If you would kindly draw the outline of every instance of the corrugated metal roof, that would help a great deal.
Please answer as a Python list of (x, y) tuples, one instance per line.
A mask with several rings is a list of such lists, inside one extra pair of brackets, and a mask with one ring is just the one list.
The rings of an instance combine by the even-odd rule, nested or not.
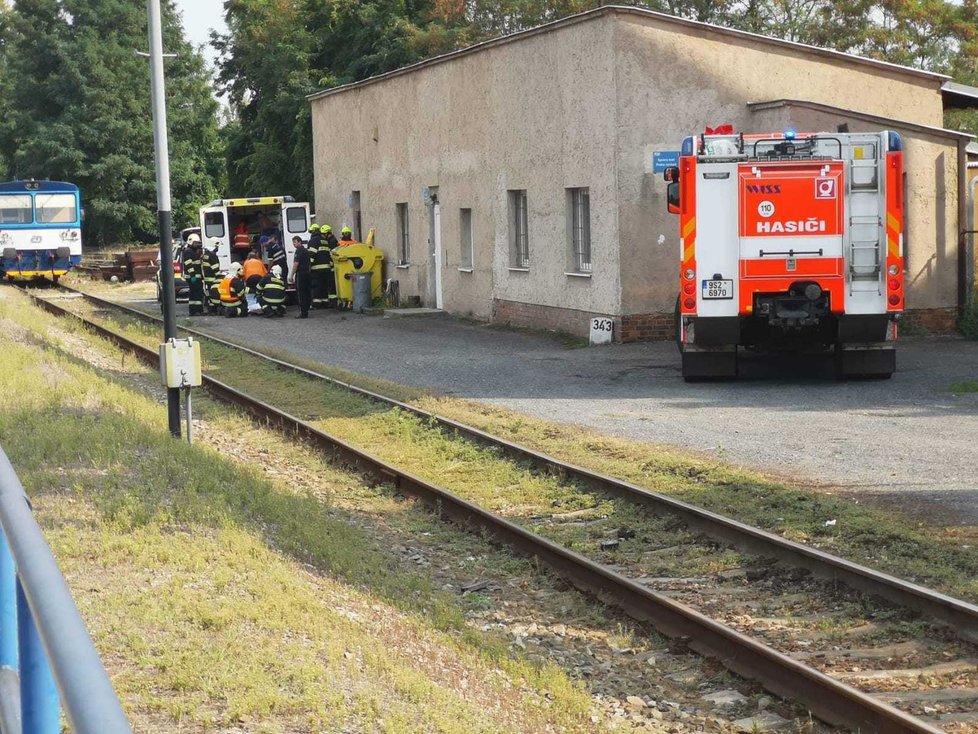
[(768, 101), (748, 103), (747, 107), (752, 111), (770, 109), (781, 107), (802, 107), (838, 115), (871, 123), (885, 129), (890, 126), (934, 136), (970, 140), (976, 137), (968, 133), (901, 120), (806, 100), (786, 99)]

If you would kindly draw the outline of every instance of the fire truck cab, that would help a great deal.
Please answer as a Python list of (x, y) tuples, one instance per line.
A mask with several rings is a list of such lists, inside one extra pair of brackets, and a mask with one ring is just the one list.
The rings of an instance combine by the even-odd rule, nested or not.
[(737, 377), (738, 349), (834, 351), (837, 376), (890, 377), (894, 371), (897, 325), (904, 307), (903, 230), (903, 167), (901, 138), (896, 132), (796, 134), (792, 129), (780, 134), (743, 135), (726, 129), (685, 138), (677, 167), (666, 170), (668, 210), (679, 215), (680, 238), (677, 337), (685, 380)]

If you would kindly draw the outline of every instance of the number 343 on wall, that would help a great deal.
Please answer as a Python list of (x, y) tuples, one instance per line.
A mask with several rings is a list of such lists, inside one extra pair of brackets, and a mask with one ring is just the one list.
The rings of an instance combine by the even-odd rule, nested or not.
[(614, 325), (613, 319), (607, 318), (596, 317), (591, 319), (590, 324), (590, 338), (589, 340), (591, 344), (603, 344), (610, 343), (612, 340)]

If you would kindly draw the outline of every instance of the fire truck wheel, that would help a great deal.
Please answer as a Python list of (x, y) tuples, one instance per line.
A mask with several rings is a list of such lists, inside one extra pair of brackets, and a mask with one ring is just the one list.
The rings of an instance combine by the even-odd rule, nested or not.
[(711, 380), (735, 379), (738, 375), (738, 357), (736, 349), (731, 351), (715, 352), (697, 352), (683, 351), (682, 356), (682, 372), (685, 382), (693, 382)]
[(895, 349), (866, 349), (850, 350), (844, 349), (837, 345), (835, 352), (835, 370), (837, 379), (890, 379), (895, 369)]

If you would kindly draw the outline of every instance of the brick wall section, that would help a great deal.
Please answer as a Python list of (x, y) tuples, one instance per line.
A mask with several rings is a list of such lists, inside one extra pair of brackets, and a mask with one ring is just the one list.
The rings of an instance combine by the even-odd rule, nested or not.
[(956, 332), (958, 325), (959, 313), (957, 308), (923, 309), (911, 309), (905, 312), (902, 324), (910, 329), (920, 329), (935, 333), (947, 333)]
[(621, 326), (616, 336), (618, 340), (624, 343), (642, 341), (658, 341), (671, 340), (675, 338), (675, 317), (673, 313), (653, 313), (649, 314), (643, 314), (623, 315), (620, 319)]
[(675, 334), (674, 315), (670, 313), (645, 314), (618, 316), (495, 299), (493, 310), (493, 321), (519, 327), (554, 330), (585, 338), (589, 337), (591, 319), (596, 317), (613, 319), (615, 323), (614, 340), (618, 342), (630, 342), (674, 339)]
[[(519, 327), (559, 331), (587, 339), (589, 335), (590, 319), (595, 317), (612, 318), (615, 322), (614, 341), (623, 343), (671, 340), (675, 338), (675, 318), (673, 313), (655, 313), (618, 316), (494, 299), (493, 321)], [(907, 310), (902, 323), (909, 329), (921, 329), (931, 333), (952, 333), (956, 331), (959, 317), (958, 310), (953, 308)]]
[[(519, 327), (559, 331), (587, 339), (590, 332), (590, 319), (595, 317), (614, 318), (605, 314), (591, 313), (577, 310), (494, 299), (492, 321)], [(616, 318), (616, 335), (617, 340), (618, 322)]]

